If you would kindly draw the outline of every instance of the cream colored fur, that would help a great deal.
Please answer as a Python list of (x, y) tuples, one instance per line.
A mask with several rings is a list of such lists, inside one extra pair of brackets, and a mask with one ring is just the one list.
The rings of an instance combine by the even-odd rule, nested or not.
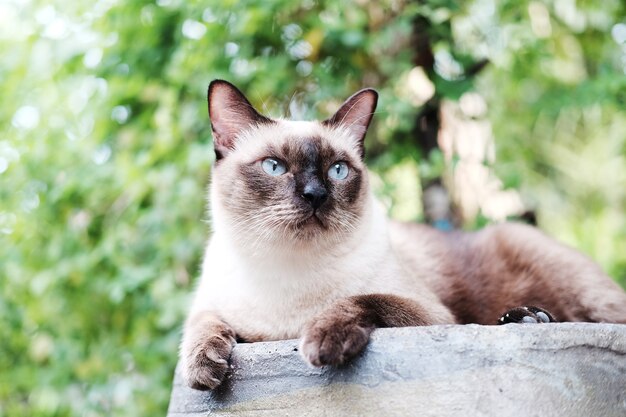
[[(228, 370), (228, 359), (236, 336), (248, 341), (271, 340), (303, 337), (302, 353), (311, 364), (341, 363), (348, 339), (352, 344), (359, 340), (360, 324), (350, 322), (363, 307), (348, 303), (349, 297), (379, 301), (390, 295), (399, 297), (390, 305), (378, 306), (391, 321), (377, 325), (396, 325), (460, 323), (494, 324), (507, 310), (529, 304), (549, 309), (561, 321), (602, 321), (626, 323), (626, 294), (589, 258), (548, 238), (535, 228), (513, 224), (496, 225), (474, 233), (443, 233), (426, 226), (390, 221), (370, 190), (367, 169), (362, 161), (361, 142), (375, 105), (375, 92), (364, 90), (346, 101), (338, 113), (340, 120), (329, 123), (260, 119), (240, 93), (222, 82), (217, 85), (212, 117), (217, 152), (227, 153), (215, 168), (210, 188), (210, 206), (213, 232), (204, 256), (202, 271), (181, 344), (181, 366), (184, 377), (192, 387), (217, 388)], [(318, 206), (319, 222), (307, 229), (303, 213), (295, 194), (296, 174), (286, 170), (279, 183), (263, 176), (261, 161), (272, 156), (269, 151), (290, 144), (308, 145), (314, 142), (319, 149), (328, 148), (347, 158), (355, 172), (361, 172), (358, 185), (338, 187), (326, 213)], [(338, 339), (333, 363), (321, 357), (323, 341), (328, 357), (329, 334), (336, 330), (347, 339)], [(257, 184), (270, 184), (272, 192), (254, 195)], [(341, 209), (331, 205), (351, 201)], [(401, 314), (412, 310), (410, 321)], [(367, 342), (368, 333), (363, 333), (362, 346)], [(242, 117), (242, 131), (237, 125)]]
[[(264, 241), (266, 247), (253, 249), (245, 243), (256, 237), (238, 235), (237, 225), (221, 202), (219, 188), (229, 184), (220, 184), (222, 178), (214, 176), (211, 184), (210, 203), (214, 233), (205, 253), (200, 283), (193, 303), (191, 315), (204, 311), (210, 311), (243, 334), (261, 335), (263, 339), (297, 338), (306, 321), (342, 297), (370, 293), (388, 293), (415, 299), (421, 303), (433, 306), (433, 315), (439, 323), (452, 323), (454, 319), (447, 309), (437, 301), (436, 296), (423, 283), (402, 268), (391, 248), (388, 229), (388, 219), (368, 188), (364, 200), (365, 209), (356, 228), (346, 240), (334, 241), (328, 238), (304, 247), (281, 244), (271, 239)], [(234, 166), (243, 161), (254, 161), (270, 143), (278, 146), (288, 138), (313, 136), (322, 137), (336, 148), (355, 153), (356, 143), (347, 130), (328, 129), (317, 122), (279, 121), (279, 126), (262, 126), (248, 132), (240, 138), (228, 162)], [(258, 137), (266, 138), (261, 142)]]

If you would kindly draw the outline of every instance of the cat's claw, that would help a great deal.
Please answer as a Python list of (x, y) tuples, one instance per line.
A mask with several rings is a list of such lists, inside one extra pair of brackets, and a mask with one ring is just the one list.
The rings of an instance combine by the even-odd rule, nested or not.
[(320, 320), (308, 326), (303, 333), (300, 346), (300, 351), (305, 360), (314, 366), (320, 367), (327, 365), (339, 366), (343, 364), (361, 352), (368, 342), (371, 329), (352, 322), (332, 322), (324, 320)]
[(522, 306), (524, 307), (519, 307), (509, 310), (499, 318), (497, 324), (518, 323), (548, 323), (557, 322), (553, 315), (546, 310), (535, 306)]
[(229, 369), (228, 360), (236, 343), (234, 332), (229, 328), (224, 328), (219, 332), (197, 342), (190, 351), (185, 354), (182, 363), (182, 371), (183, 377), (187, 382), (190, 387), (200, 390), (215, 389), (221, 384)]

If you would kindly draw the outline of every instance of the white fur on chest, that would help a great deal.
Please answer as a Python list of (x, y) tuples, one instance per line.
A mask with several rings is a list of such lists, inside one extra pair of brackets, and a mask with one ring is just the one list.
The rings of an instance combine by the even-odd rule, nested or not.
[(386, 222), (383, 216), (375, 227), (370, 229), (354, 247), (336, 257), (332, 252), (320, 257), (307, 257), (305, 253), (299, 258), (296, 253), (289, 257), (269, 256), (262, 260), (248, 260), (235, 251), (228, 237), (217, 234), (213, 236), (205, 255), (201, 280), (191, 312), (206, 310), (213, 311), (238, 332), (245, 334), (259, 335), (267, 339), (295, 338), (300, 336), (300, 331), (306, 322), (337, 299), (353, 295), (381, 292), (403, 294), (399, 270), (395, 270), (396, 262), (390, 262), (391, 252), (386, 233)]

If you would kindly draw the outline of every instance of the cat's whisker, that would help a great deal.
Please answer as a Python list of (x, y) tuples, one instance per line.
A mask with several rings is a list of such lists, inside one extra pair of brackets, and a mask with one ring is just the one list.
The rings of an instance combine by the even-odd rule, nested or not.
[(357, 229), (358, 217), (351, 212), (343, 212), (324, 220), (326, 231), (322, 235), (322, 241), (313, 237), (322, 231), (313, 232), (300, 229), (298, 223), (303, 220), (301, 211), (288, 204), (262, 207), (251, 215), (233, 215), (232, 234), (239, 243), (247, 248), (257, 256), (263, 256), (279, 248), (283, 250), (292, 249), (294, 244), (300, 245), (304, 244), (308, 245), (311, 254), (321, 254), (323, 250), (343, 242)]
[(291, 96), (288, 103), (287, 108), (289, 112), (289, 117), (291, 118), (295, 115), (291, 114), (292, 103), (296, 95), (296, 91), (294, 91)]

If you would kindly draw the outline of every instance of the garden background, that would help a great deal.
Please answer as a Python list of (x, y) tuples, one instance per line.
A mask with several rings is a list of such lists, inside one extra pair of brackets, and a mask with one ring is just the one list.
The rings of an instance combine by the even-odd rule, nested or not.
[(327, 117), (348, 95), (365, 86), (377, 88), (382, 98), (366, 143), (376, 191), (396, 219), (423, 220), (422, 191), (440, 180), (450, 192), (456, 225), (468, 229), (530, 212), (542, 230), (594, 257), (622, 286), (626, 284), (626, 8), (621, 0), (527, 0), (414, 1), (398, 0), (316, 1), (258, 0), (238, 1), (128, 0), (66, 1), (11, 0), (0, 2), (0, 332), (0, 416), (150, 416), (165, 415), (182, 323), (197, 273), (204, 243), (210, 232), (205, 197), (213, 156), (205, 93), (210, 80), (221, 77), (237, 84), (260, 110), (274, 116), (283, 114), (297, 118)]

